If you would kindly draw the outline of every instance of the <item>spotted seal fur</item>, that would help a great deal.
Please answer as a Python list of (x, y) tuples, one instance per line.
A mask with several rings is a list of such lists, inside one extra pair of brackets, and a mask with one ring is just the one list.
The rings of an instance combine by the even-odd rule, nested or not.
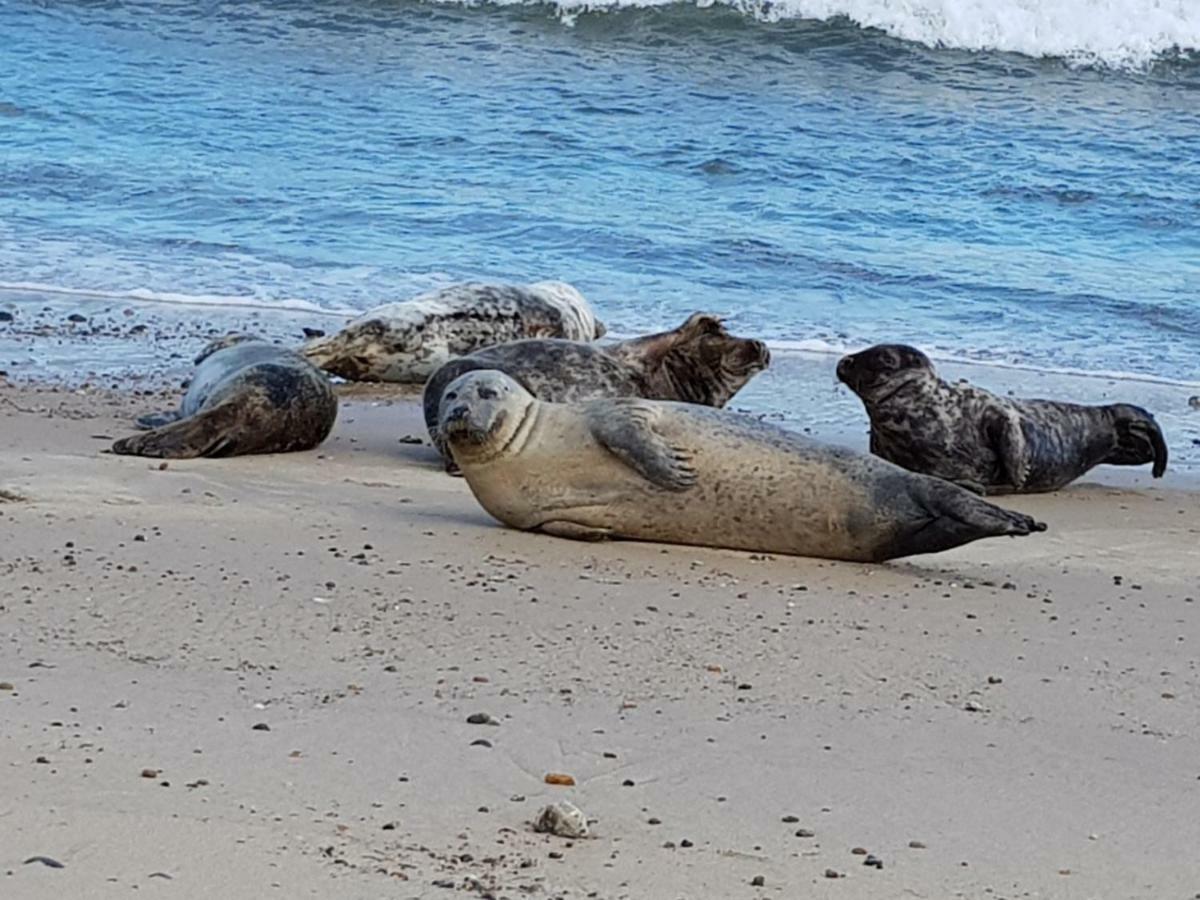
[(296, 353), (248, 335), (232, 335), (210, 343), (195, 360), (197, 368), (178, 410), (141, 417), (137, 424), (148, 431), (116, 441), (111, 448), (117, 454), (165, 458), (217, 457), (302, 450), (317, 446), (330, 434), (338, 412), (337, 397), (325, 374)]
[(308, 359), (325, 370), (349, 380), (420, 383), (451, 358), (508, 341), (541, 337), (588, 341), (602, 337), (606, 330), (580, 292), (565, 282), (548, 281), (527, 285), (460, 283), (406, 301), (381, 306), (364, 313), (335, 334), (310, 341), (301, 351)]
[(861, 561), (876, 561), (944, 550), (985, 537), (1028, 534), (1046, 527), (1028, 516), (998, 507), (948, 482), (910, 472), (873, 457), (822, 445), (752, 417), (690, 404), (622, 398), (563, 404), (540, 402), (505, 373), (481, 369), (459, 377), (444, 391), (439, 425), (475, 497), (490, 514), (509, 526), (575, 539), (624, 538)]
[(842, 358), (837, 366), (837, 377), (861, 398), (870, 419), (870, 452), (910, 470), (943, 478), (982, 494), (1027, 493), (1058, 490), (1099, 464), (1134, 465), (1152, 463), (1152, 476), (1161, 478), (1168, 463), (1168, 450), (1161, 431), (1150, 412), (1129, 404), (1094, 406), (1038, 399), (1011, 399), (965, 383), (950, 384), (939, 378), (929, 358), (915, 347), (886, 343)]

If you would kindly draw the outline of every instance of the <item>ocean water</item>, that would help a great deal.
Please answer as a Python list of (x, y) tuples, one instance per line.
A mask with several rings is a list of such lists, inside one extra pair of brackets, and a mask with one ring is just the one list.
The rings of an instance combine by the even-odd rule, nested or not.
[[(585, 291), (616, 335), (674, 325), (696, 308), (726, 314), (733, 329), (832, 363), (840, 351), (884, 340), (915, 343), (949, 364), (986, 363), (972, 378), (996, 388), (1053, 386), (1057, 396), (1089, 401), (1120, 397), (1155, 405), (1181, 465), (1200, 465), (1200, 418), (1186, 403), (1200, 388), (1200, 1), (1182, 0), (788, 0), (781, 2), (421, 3), (404, 0), (269, 2), (0, 2), (0, 303), (19, 312), (61, 297), (153, 302), (204, 322), (216, 303), (341, 315), (456, 279), (569, 280)], [(831, 381), (814, 394), (806, 367), (782, 367), (745, 401), (794, 422), (857, 412)], [(32, 342), (22, 360), (35, 368), (42, 358)]]

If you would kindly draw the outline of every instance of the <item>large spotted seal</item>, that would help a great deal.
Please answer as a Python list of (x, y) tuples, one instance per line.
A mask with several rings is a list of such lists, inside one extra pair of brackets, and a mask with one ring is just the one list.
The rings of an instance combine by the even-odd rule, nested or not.
[(939, 378), (927, 355), (907, 345), (878, 345), (840, 359), (837, 377), (862, 399), (870, 420), (870, 451), (911, 471), (942, 477), (982, 494), (1052, 491), (1062, 487), (1099, 464), (1136, 465), (1153, 462), (1152, 475), (1159, 478), (1165, 471), (1169, 455), (1160, 429), (1149, 411), (1127, 404), (1092, 406), (1044, 400), (1015, 400), (963, 383), (951, 385)]
[(554, 402), (572, 402), (590, 399), (627, 396), (680, 401), (721, 408), (753, 377), (768, 366), (771, 355), (763, 342), (731, 335), (716, 315), (695, 312), (678, 328), (605, 346), (561, 339), (540, 339), (519, 341), (488, 348), (447, 362), (427, 382), (424, 394), (424, 418), (434, 444), (450, 464), (451, 460), (437, 425), (442, 394), (449, 383), (468, 371), (487, 369), (502, 370), (539, 399)]
[(916, 474), (863, 454), (823, 446), (755, 418), (695, 405), (627, 398), (560, 404), (540, 402), (504, 373), (486, 370), (467, 373), (449, 385), (443, 396), (440, 425), (475, 497), (491, 515), (510, 526), (578, 539), (625, 538), (872, 562), (943, 550), (988, 536), (1023, 535), (1046, 528), (1028, 516), (997, 507), (946, 481)]
[(232, 335), (209, 344), (196, 359), (197, 368), (178, 410), (141, 417), (138, 426), (152, 430), (114, 442), (112, 451), (119, 454), (166, 458), (215, 457), (311, 449), (321, 443), (333, 428), (338, 409), (337, 397), (325, 374), (296, 353), (247, 335)]
[(591, 342), (606, 332), (585, 298), (570, 284), (550, 281), (526, 285), (467, 283), (453, 285), (406, 301), (377, 307), (348, 323), (339, 333), (309, 342), (301, 352), (319, 367), (349, 380), (421, 383), (449, 359), (493, 345), (519, 339), (549, 337)]

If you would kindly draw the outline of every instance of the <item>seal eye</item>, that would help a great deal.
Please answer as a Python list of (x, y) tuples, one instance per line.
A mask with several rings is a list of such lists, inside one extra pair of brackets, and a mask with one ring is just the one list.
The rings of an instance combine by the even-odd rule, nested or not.
[(893, 370), (900, 368), (901, 361), (899, 355), (890, 350), (885, 352), (881, 361), (884, 368)]
[(455, 400), (458, 396), (457, 392), (452, 391), (445, 394), (443, 400)]

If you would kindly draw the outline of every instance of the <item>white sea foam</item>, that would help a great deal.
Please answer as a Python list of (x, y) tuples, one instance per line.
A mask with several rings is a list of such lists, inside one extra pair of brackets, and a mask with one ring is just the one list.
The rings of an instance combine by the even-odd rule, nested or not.
[[(572, 21), (583, 13), (678, 5), (727, 6), (764, 21), (799, 19), (827, 20), (844, 17), (862, 27), (878, 29), (892, 36), (931, 47), (1012, 52), (1034, 57), (1060, 57), (1077, 64), (1098, 64), (1114, 68), (1139, 69), (1167, 55), (1200, 56), (1200, 3), (1195, 0), (689, 0), (490, 0), (497, 5), (547, 5), (556, 7), (565, 20)], [(467, 5), (478, 5), (479, 0), (456, 0)]]
[(311, 301), (293, 298), (266, 299), (252, 296), (236, 296), (163, 292), (146, 289), (134, 289), (126, 291), (111, 291), (95, 289), (81, 289), (35, 282), (0, 282), (0, 291), (25, 292), (52, 295), (186, 306), (208, 306), (259, 309), (274, 312), (302, 312), (308, 314), (343, 318), (360, 314), (360, 309), (349, 307), (323, 307)]

